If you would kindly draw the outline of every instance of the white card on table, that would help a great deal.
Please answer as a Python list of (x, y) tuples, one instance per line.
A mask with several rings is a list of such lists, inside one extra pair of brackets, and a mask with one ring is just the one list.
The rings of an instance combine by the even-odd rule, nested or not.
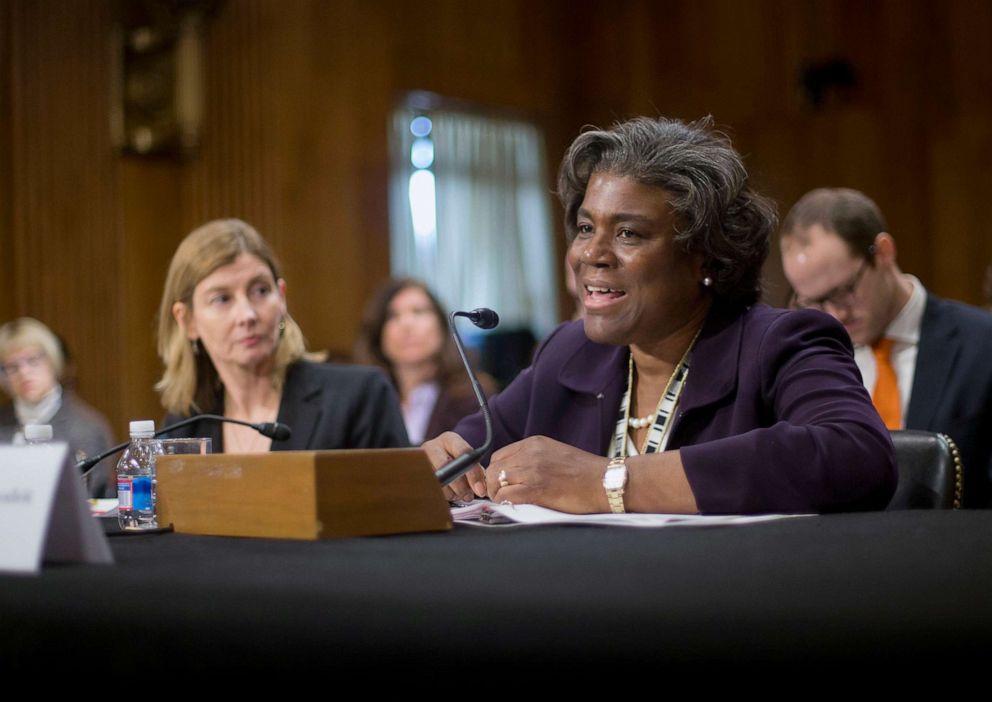
[(112, 563), (113, 559), (102, 526), (90, 515), (81, 480), (69, 457), (68, 446), (62, 443), (26, 446), (0, 446), (0, 564), (0, 571), (28, 573), (38, 573), (43, 559), (49, 561), (99, 563)]

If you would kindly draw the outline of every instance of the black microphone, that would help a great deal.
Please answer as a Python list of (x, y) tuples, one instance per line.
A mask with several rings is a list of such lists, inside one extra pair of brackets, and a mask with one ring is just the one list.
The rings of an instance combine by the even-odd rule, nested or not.
[(292, 432), (289, 426), (278, 422), (266, 422), (252, 425), (261, 434), (276, 441), (283, 441), (287, 440), (291, 437)]
[[(277, 422), (254, 423), (213, 414), (200, 414), (185, 419), (163, 428), (155, 432), (154, 436), (160, 436), (203, 419), (207, 420), (232, 423), (250, 427), (267, 437), (277, 441), (289, 440), (292, 433), (291, 428), (285, 424)], [(119, 444), (96, 456), (77, 462), (76, 468), (81, 472), (83, 479), (104, 459), (126, 448), (130, 444), (130, 440)]]
[(487, 401), (476, 376), (472, 370), (455, 324), (455, 317), (459, 316), (467, 318), (480, 328), (491, 329), (498, 325), (499, 318), (496, 312), (487, 308), (478, 308), (470, 312), (454, 311), (449, 314), (449, 325), (458, 351), (468, 375), (482, 412), (486, 429), (486, 439), (482, 446), (455, 458), (436, 471), (436, 475), (441, 485), (445, 486), (469, 470), (473, 464), (490, 449), (493, 441), (492, 419)]
[(495, 328), (499, 323), (499, 316), (494, 310), (487, 308), (478, 308), (470, 312), (456, 311), (453, 316), (462, 316), (468, 318), (476, 327), (486, 330)]
[(231, 423), (249, 427), (254, 429), (263, 435), (274, 440), (288, 440), (291, 436), (292, 432), (289, 426), (278, 422), (253, 423), (215, 414), (201, 414), (193, 416), (164, 428), (156, 432), (154, 436), (159, 436), (170, 432), (201, 420), (207, 420), (225, 423)]

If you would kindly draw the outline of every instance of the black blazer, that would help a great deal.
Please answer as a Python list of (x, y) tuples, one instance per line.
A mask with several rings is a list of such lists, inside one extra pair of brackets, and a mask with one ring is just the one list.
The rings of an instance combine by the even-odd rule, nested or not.
[[(54, 441), (65, 441), (69, 446), (71, 459), (74, 463), (103, 452), (115, 443), (108, 420), (94, 408), (83, 401), (70, 390), (63, 388), (62, 404), (49, 422), (52, 427)], [(116, 497), (116, 484), (113, 474), (116, 458), (107, 459), (95, 468), (89, 477), (89, 496), (94, 497)], [(0, 443), (9, 443), (16, 432), (22, 429), (16, 417), (13, 404), (0, 408)]]
[(992, 353), (992, 315), (984, 310), (933, 296), (928, 293), (922, 322), (913, 384), (905, 422), (906, 428), (946, 433), (954, 440), (960, 450), (964, 471), (963, 503), (965, 507), (988, 507), (992, 498)]
[[(404, 447), (409, 445), (397, 397), (388, 379), (377, 368), (299, 361), (288, 367), (277, 419), (291, 428), (292, 434), (288, 440), (272, 442), (271, 450), (309, 450), (355, 448), (381, 448)], [(212, 452), (223, 452), (221, 422), (199, 421), (170, 433), (171, 438), (208, 437), (212, 439)], [(170, 415), (165, 418), (165, 425), (179, 421), (181, 417)], [(219, 413), (223, 413), (221, 397)]]

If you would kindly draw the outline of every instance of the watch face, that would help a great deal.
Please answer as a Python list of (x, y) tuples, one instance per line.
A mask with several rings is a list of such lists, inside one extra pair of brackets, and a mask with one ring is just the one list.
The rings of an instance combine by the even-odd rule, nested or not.
[(617, 490), (623, 488), (626, 482), (627, 476), (626, 466), (620, 466), (609, 469), (605, 474), (603, 483), (606, 490)]

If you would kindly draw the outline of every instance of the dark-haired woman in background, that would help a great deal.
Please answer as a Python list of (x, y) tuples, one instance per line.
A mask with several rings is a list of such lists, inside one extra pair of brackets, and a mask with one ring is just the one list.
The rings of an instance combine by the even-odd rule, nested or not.
[[(884, 508), (897, 481), (892, 441), (862, 387), (846, 331), (821, 312), (776, 310), (759, 303), (760, 274), (776, 219), (773, 205), (751, 190), (743, 163), (727, 138), (712, 130), (709, 119), (690, 125), (673, 120), (638, 118), (605, 130), (586, 131), (573, 142), (559, 170), (559, 193), (565, 212), (569, 264), (573, 268), (586, 318), (560, 326), (542, 343), (531, 366), (492, 402), (496, 439), (486, 473), (477, 467), (449, 487), (449, 498), (488, 494), (495, 501), (538, 504), (570, 512), (696, 512), (719, 513), (808, 512)], [(436, 468), (483, 441), (484, 430), (477, 414), (424, 446)]]
[[(361, 331), (355, 347), (355, 361), (378, 366), (389, 374), (399, 394), (405, 425), (412, 444), (419, 445), (425, 439), (452, 429), (458, 421), (478, 410), (477, 401), (447, 330), (447, 317), (437, 298), (421, 281), (406, 278), (389, 280), (376, 291), (365, 308)], [(495, 384), (488, 377), (481, 376), (480, 382), (488, 394)]]

